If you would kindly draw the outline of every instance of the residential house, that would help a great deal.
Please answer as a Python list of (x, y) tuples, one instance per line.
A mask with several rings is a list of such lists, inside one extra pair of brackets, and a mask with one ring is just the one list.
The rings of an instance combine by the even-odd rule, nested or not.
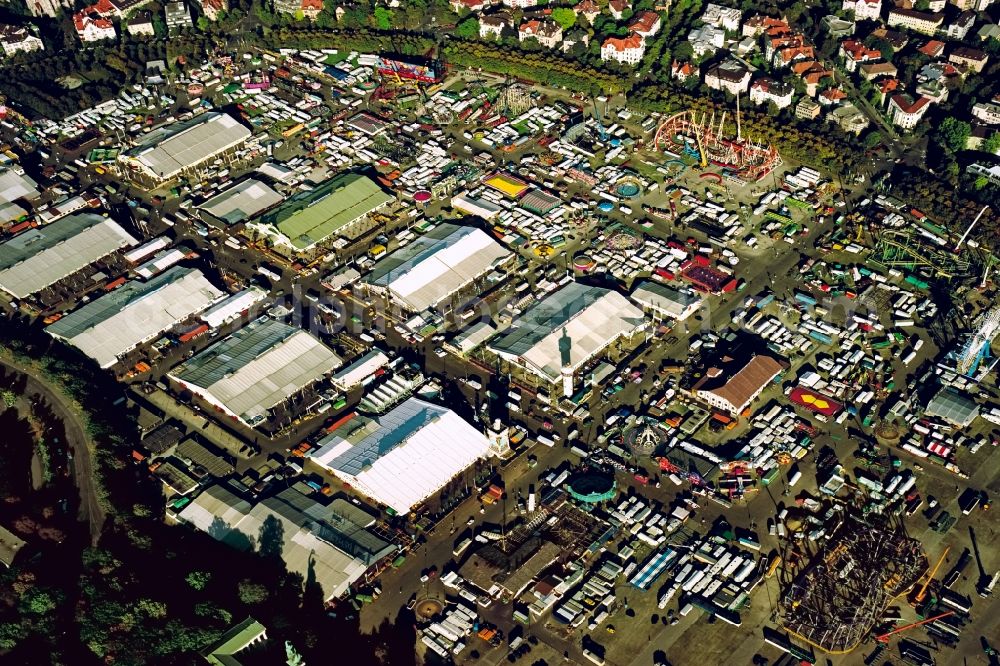
[(812, 62), (809, 70), (804, 73), (801, 77), (806, 86), (806, 94), (811, 97), (815, 97), (824, 81), (827, 79), (833, 79), (833, 71), (825, 68), (820, 63)]
[(620, 63), (636, 65), (640, 62), (645, 52), (645, 40), (641, 35), (633, 33), (624, 38), (609, 37), (603, 42), (601, 50), (601, 57), (603, 61), (613, 60)]
[(936, 14), (898, 7), (894, 7), (889, 11), (887, 25), (891, 27), (899, 27), (928, 35), (934, 35), (940, 30), (943, 23), (943, 13)]
[(777, 81), (768, 77), (763, 77), (756, 80), (751, 84), (749, 94), (751, 102), (758, 104), (765, 104), (774, 103), (778, 109), (783, 109), (789, 107), (792, 102), (793, 90), (792, 86)]
[(994, 24), (985, 24), (977, 31), (977, 35), (981, 41), (986, 42), (992, 39), (996, 39), (1000, 40), (1000, 25)]
[(622, 20), (625, 10), (631, 10), (631, 0), (610, 0), (608, 4), (608, 8), (612, 16), (617, 20)]
[(221, 13), (229, 11), (228, 0), (199, 0), (199, 4), (203, 15), (209, 20), (216, 21), (219, 17)]
[(715, 53), (716, 50), (724, 47), (726, 41), (725, 30), (711, 25), (705, 24), (694, 29), (688, 34), (687, 39), (691, 44), (694, 55), (699, 57)]
[(885, 105), (887, 100), (892, 95), (899, 89), (900, 83), (898, 79), (890, 77), (878, 80), (874, 84), (876, 90), (879, 98), (880, 105)]
[(491, 0), (450, 0), (449, 4), (454, 12), (461, 15), (466, 13), (473, 12), (477, 13), (482, 11), (487, 8), (492, 4)]
[(11, 56), (19, 52), (28, 52), (40, 50), (44, 50), (44, 45), (40, 39), (31, 32), (27, 26), (0, 25), (0, 45), (5, 56)]
[(651, 11), (641, 11), (635, 15), (629, 25), (629, 31), (642, 35), (645, 38), (653, 37), (660, 29), (662, 24), (660, 16), (657, 12)]
[[(189, 10), (183, 0), (177, 0), (174, 2), (168, 2), (165, 6), (165, 21), (169, 35), (174, 36), (180, 31), (189, 28), (193, 26), (191, 15)], [(278, 3), (275, 3), (275, 9), (278, 10)]]
[(691, 77), (696, 75), (697, 71), (693, 65), (689, 62), (681, 62), (674, 59), (671, 66), (671, 77), (676, 80), (682, 82), (686, 81)]
[(916, 75), (917, 82), (938, 81), (945, 83), (951, 79), (955, 79), (961, 76), (961, 73), (955, 65), (942, 61), (935, 61), (923, 65)]
[(795, 117), (804, 120), (813, 120), (819, 117), (821, 113), (821, 107), (817, 102), (807, 97), (802, 97), (796, 106), (795, 111)]
[(582, 0), (573, 8), (578, 16), (583, 16), (589, 23), (593, 24), (594, 21), (600, 13), (600, 6), (593, 0)]
[(948, 57), (949, 62), (953, 64), (961, 70), (970, 70), (978, 73), (982, 72), (988, 61), (988, 56), (985, 52), (978, 49), (962, 46), (953, 49)]
[(982, 121), (987, 124), (993, 125), (1000, 124), (1000, 103), (992, 102), (979, 102), (974, 105), (972, 109), (972, 116)]
[(852, 12), (856, 21), (864, 20), (879, 21), (882, 7), (881, 0), (843, 0), (842, 10)]
[(113, 23), (110, 19), (96, 14), (90, 7), (73, 14), (73, 20), (75, 29), (81, 41), (87, 43), (105, 40), (114, 39), (118, 36)]
[(857, 135), (869, 126), (870, 122), (866, 116), (855, 106), (850, 102), (846, 102), (836, 107), (829, 115), (827, 119), (839, 126), (843, 131)]
[[(973, 123), (970, 134), (966, 142), (966, 150), (980, 150), (985, 151), (985, 143), (1000, 131), (994, 127)], [(994, 154), (1000, 155), (1000, 148)]]
[(153, 25), (151, 12), (147, 11), (139, 11), (132, 15), (126, 22), (126, 28), (129, 34), (133, 36), (155, 36), (154, 26)]
[(547, 19), (541, 20), (531, 20), (527, 21), (520, 26), (518, 32), (519, 41), (522, 42), (530, 38), (535, 38), (539, 44), (547, 48), (554, 48), (562, 39), (562, 29), (558, 24), (551, 20)]
[(992, 185), (1000, 185), (1000, 164), (988, 165), (981, 163), (974, 163), (967, 167), (967, 172), (974, 176), (986, 178)]
[(915, 89), (916, 93), (921, 96), (928, 98), (931, 102), (938, 103), (942, 103), (947, 100), (950, 90), (940, 78), (935, 80), (930, 80), (919, 83)]
[(479, 33), (481, 40), (489, 37), (499, 39), (504, 29), (512, 25), (510, 14), (506, 12), (499, 12), (499, 13), (481, 16), (479, 20)]
[(854, 22), (842, 19), (834, 15), (827, 15), (820, 21), (823, 28), (832, 38), (837, 39), (849, 36), (854, 34), (856, 27)]
[(881, 60), (882, 55), (880, 50), (868, 48), (865, 44), (860, 41), (853, 39), (844, 40), (840, 45), (839, 52), (840, 57), (844, 59), (844, 65), (846, 70), (853, 73), (857, 70), (859, 64)]
[(884, 27), (878, 27), (870, 33), (871, 36), (876, 37), (885, 41), (893, 48), (894, 52), (899, 52), (909, 43), (910, 37), (907, 33), (888, 29)]
[(869, 62), (859, 66), (859, 72), (863, 79), (870, 81), (883, 77), (896, 77), (898, 73), (897, 67), (892, 62)]
[(936, 58), (942, 55), (944, 51), (945, 43), (939, 40), (931, 39), (926, 42), (925, 44), (918, 48), (918, 52), (931, 58)]
[(892, 123), (905, 130), (913, 129), (923, 117), (929, 107), (930, 100), (923, 97), (914, 98), (903, 94), (895, 94), (890, 99), (888, 107), (888, 114)]
[(274, 8), (277, 12), (294, 15), (301, 13), (302, 16), (310, 20), (314, 20), (323, 9), (323, 0), (274, 0)]
[(788, 28), (787, 23), (782, 19), (759, 14), (751, 17), (744, 22), (742, 28), (742, 35), (745, 37), (756, 38), (773, 28)]
[(710, 3), (706, 7), (700, 19), (703, 23), (717, 27), (727, 31), (735, 32), (739, 31), (742, 18), (742, 13), (738, 8), (726, 7), (714, 3)]
[(976, 21), (976, 12), (971, 10), (966, 10), (957, 15), (954, 19), (949, 22), (945, 28), (945, 34), (950, 38), (956, 40), (964, 40), (970, 32)]
[(847, 94), (839, 88), (832, 87), (821, 92), (817, 97), (817, 101), (824, 106), (835, 106), (842, 103), (847, 98)]
[(943, 12), (947, 4), (946, 0), (928, 0), (925, 10), (931, 13), (938, 13)]
[(711, 67), (706, 73), (704, 81), (707, 87), (716, 90), (722, 90), (735, 95), (745, 94), (749, 89), (751, 77), (751, 71), (738, 61), (730, 59)]
[(775, 27), (768, 30), (765, 40), (764, 56), (775, 67), (786, 67), (797, 61), (805, 59), (812, 60), (815, 56), (813, 47), (807, 42), (805, 36), (800, 33), (794, 32), (784, 28)]
[(833, 77), (833, 72), (817, 61), (800, 61), (793, 64), (791, 68), (793, 73), (801, 78), (805, 85), (807, 95), (813, 97), (817, 94), (819, 87), (825, 79)]

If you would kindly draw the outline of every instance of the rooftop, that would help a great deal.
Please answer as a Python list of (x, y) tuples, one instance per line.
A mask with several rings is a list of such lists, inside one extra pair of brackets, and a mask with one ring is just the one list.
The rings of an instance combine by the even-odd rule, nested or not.
[(137, 241), (113, 220), (91, 213), (67, 216), (44, 227), (28, 229), (0, 245), (0, 287), (17, 298), (27, 297), (77, 272), (98, 260), (122, 248), (137, 245)]
[(334, 430), (320, 441), (320, 446), (310, 457), (313, 462), (331, 471), (371, 498), (403, 514), (435, 492), (457, 474), (487, 453), (491, 444), (485, 436), (449, 409), (415, 398), (410, 398), (385, 414), (374, 418), (354, 416)]
[(123, 153), (121, 159), (161, 179), (171, 179), (185, 169), (195, 166), (243, 142), (251, 136), (251, 132), (229, 114), (211, 112), (182, 122), (177, 122), (154, 130), (148, 134), (133, 148)]
[(364, 279), (370, 284), (386, 287), (412, 311), (419, 312), (453, 294), (511, 256), (509, 251), (480, 229), (445, 223), (379, 261)]
[(628, 335), (647, 323), (642, 312), (618, 292), (571, 282), (559, 290), (532, 305), (514, 321), (510, 328), (488, 345), (493, 351), (507, 357), (520, 359), (553, 381), (560, 379), (562, 366), (558, 340), (565, 335), (571, 340), (570, 365), (575, 370), (620, 336)]
[(223, 297), (223, 293), (211, 284), (197, 269), (174, 267), (146, 282), (131, 281), (70, 313), (46, 329), (52, 336), (65, 340), (99, 363), (103, 369), (114, 365), (119, 355), (146, 341), (151, 340), (172, 326), (200, 312)]
[(261, 181), (252, 178), (243, 181), (229, 188), (205, 202), (198, 208), (227, 224), (235, 224), (247, 220), (278, 204), (283, 200), (283, 196)]
[(394, 197), (385, 191), (374, 181), (364, 175), (353, 173), (344, 173), (331, 178), (310, 191), (300, 192), (275, 209), (265, 214), (260, 218), (263, 223), (275, 226), (297, 250), (305, 250), (337, 233), (346, 226), (392, 201)]
[(262, 416), (270, 409), (340, 366), (342, 362), (334, 353), (306, 331), (266, 318), (257, 320), (219, 341), (176, 368), (169, 374), (175, 380), (204, 394), (207, 399), (248, 423)]

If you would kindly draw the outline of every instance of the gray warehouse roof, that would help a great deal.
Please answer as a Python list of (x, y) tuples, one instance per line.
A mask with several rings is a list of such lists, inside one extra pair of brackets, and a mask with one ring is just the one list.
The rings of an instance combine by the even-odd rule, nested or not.
[(16, 298), (24, 298), (49, 286), (119, 249), (138, 244), (136, 240), (114, 221), (92, 213), (66, 216), (50, 225), (27, 230), (0, 245), (0, 287)]
[(249, 423), (292, 395), (341, 365), (341, 360), (318, 340), (304, 330), (270, 319), (258, 319), (211, 346), (171, 372), (171, 377), (202, 394), (213, 403)]
[(658, 312), (674, 318), (683, 318), (692, 306), (696, 306), (702, 302), (700, 298), (691, 294), (657, 282), (644, 280), (635, 287), (630, 296), (632, 300), (640, 304)]
[(174, 325), (200, 312), (223, 297), (223, 293), (206, 280), (200, 271), (190, 268), (174, 267), (146, 282), (131, 281), (69, 314), (47, 328), (48, 333), (71, 344), (96, 361), (104, 368), (114, 365), (118, 356), (161, 334)]
[(248, 179), (229, 188), (202, 204), (199, 208), (210, 215), (230, 225), (247, 220), (278, 204), (283, 200), (283, 196), (261, 181), (254, 179)]
[(186, 168), (195, 166), (240, 144), (251, 136), (251, 132), (233, 117), (224, 113), (207, 113), (187, 121), (174, 123), (151, 132), (136, 146), (122, 154), (122, 159), (139, 166), (158, 178), (168, 180)]

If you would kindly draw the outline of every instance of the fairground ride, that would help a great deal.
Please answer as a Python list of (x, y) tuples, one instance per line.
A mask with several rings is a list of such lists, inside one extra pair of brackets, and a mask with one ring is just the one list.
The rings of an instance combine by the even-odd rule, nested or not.
[(659, 125), (654, 138), (654, 146), (658, 149), (664, 149), (671, 154), (687, 154), (698, 160), (703, 169), (713, 165), (719, 167), (725, 172), (746, 181), (759, 181), (781, 164), (781, 158), (776, 148), (771, 145), (743, 138), (740, 116), (737, 110), (737, 128), (736, 137), (727, 136), (724, 130), (726, 118), (725, 112), (717, 123), (715, 114), (701, 114), (691, 111), (684, 111), (666, 119)]

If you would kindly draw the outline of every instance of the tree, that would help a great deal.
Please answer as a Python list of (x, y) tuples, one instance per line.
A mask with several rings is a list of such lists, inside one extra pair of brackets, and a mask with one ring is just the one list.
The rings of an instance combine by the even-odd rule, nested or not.
[(576, 23), (576, 13), (570, 8), (559, 7), (552, 9), (551, 18), (564, 30), (570, 29)]
[(468, 17), (460, 22), (455, 29), (456, 36), (467, 39), (476, 39), (479, 35), (480, 23), (475, 17)]
[(243, 603), (249, 605), (254, 605), (262, 603), (268, 599), (269, 593), (266, 587), (260, 584), (255, 583), (248, 579), (244, 579), (238, 585), (238, 596)]
[(965, 149), (967, 141), (971, 133), (971, 127), (969, 123), (950, 116), (942, 121), (938, 128), (936, 137), (939, 144), (949, 152), (954, 153)]
[(197, 27), (199, 31), (204, 32), (208, 31), (211, 25), (211, 22), (206, 16), (202, 15), (197, 18)]
[(690, 42), (685, 40), (677, 45), (674, 49), (674, 58), (681, 62), (691, 61), (694, 55), (693, 48)]
[(13, 408), (16, 403), (17, 399), (16, 393), (10, 390), (3, 390), (0, 394), (0, 398), (2, 398), (3, 403), (6, 408)]
[(390, 30), (392, 26), (392, 12), (381, 6), (374, 9), (373, 16), (376, 28), (380, 30)]
[(996, 154), (1000, 153), (1000, 131), (994, 131), (985, 141), (983, 144), (983, 150), (992, 153)]
[(210, 572), (202, 571), (193, 571), (185, 577), (185, 580), (191, 588), (197, 591), (203, 590), (210, 580), (212, 576)]

